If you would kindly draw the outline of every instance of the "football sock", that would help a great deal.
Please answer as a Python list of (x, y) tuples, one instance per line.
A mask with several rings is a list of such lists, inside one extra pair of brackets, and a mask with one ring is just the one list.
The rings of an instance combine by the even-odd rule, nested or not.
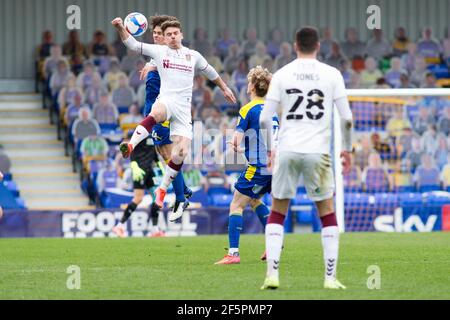
[(336, 271), (338, 258), (339, 242), (339, 231), (338, 227), (335, 213), (332, 213), (321, 218), (322, 226), (321, 236), (324, 256), (325, 270), (325, 280), (334, 280), (336, 277)]
[(184, 188), (185, 186), (183, 174), (180, 172), (175, 178), (172, 183), (173, 188), (175, 193), (176, 199), (176, 201), (182, 202), (186, 202)]
[(228, 254), (231, 255), (238, 255), (239, 253), (239, 246), (240, 234), (242, 230), (243, 220), (243, 218), (242, 213), (231, 213), (229, 217), (229, 225), (228, 229), (229, 239), (229, 250)]
[(150, 214), (153, 227), (158, 225), (159, 211), (160, 208), (154, 203), (153, 202), (150, 209)]
[(284, 235), (284, 225), (285, 215), (278, 212), (272, 210), (269, 216), (266, 227), (265, 232), (266, 247), (267, 259), (267, 275), (272, 276), (279, 277), (279, 267), (282, 248)]
[(182, 165), (182, 164), (177, 165), (171, 160), (166, 167), (166, 168), (160, 187), (162, 189), (167, 190), (169, 186), (175, 179), (181, 169)]
[(144, 127), (145, 126), (139, 125), (138, 126), (133, 133), (129, 143), (135, 148), (140, 142), (144, 140), (149, 136), (149, 131)]
[(264, 230), (267, 223), (267, 219), (270, 213), (269, 208), (262, 202), (252, 209), (256, 214), (258, 218), (263, 226)]
[(138, 205), (131, 201), (125, 210), (123, 215), (120, 221), (123, 224), (128, 220), (132, 213), (136, 210), (137, 206)]

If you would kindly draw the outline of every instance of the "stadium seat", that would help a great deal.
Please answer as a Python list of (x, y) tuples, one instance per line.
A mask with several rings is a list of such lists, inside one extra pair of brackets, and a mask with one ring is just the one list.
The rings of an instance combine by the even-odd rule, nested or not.
[(365, 193), (345, 193), (344, 198), (345, 207), (351, 208), (352, 207), (357, 208), (361, 208), (369, 205), (369, 194)]
[(423, 203), (423, 198), (421, 193), (402, 193), (400, 194), (399, 195), (399, 204), (402, 206), (407, 206), (422, 205)]
[(396, 188), (396, 192), (399, 193), (411, 193), (416, 191), (416, 188), (413, 186), (400, 186)]
[(4, 181), (4, 184), (6, 187), (10, 192), (12, 196), (16, 198), (20, 196), (20, 192), (18, 187), (16, 183), (13, 181)]
[(378, 193), (374, 195), (375, 199), (375, 202), (377, 206), (388, 207), (397, 206), (398, 202), (398, 195), (395, 193)]
[(441, 190), (441, 187), (438, 185), (430, 185), (426, 186), (420, 186), (418, 191), (421, 193), (429, 192), (433, 191), (437, 191)]
[(116, 124), (111, 123), (107, 124), (99, 124), (99, 126), (102, 132), (105, 131), (112, 131), (117, 129), (118, 127), (118, 125)]
[(299, 193), (301, 194), (297, 194), (296, 196), (291, 202), (292, 205), (315, 205), (313, 201), (312, 201), (308, 198), (307, 194), (303, 193)]
[(208, 196), (217, 195), (217, 194), (221, 195), (226, 194), (231, 194), (231, 192), (229, 188), (226, 188), (222, 186), (210, 186), (208, 190)]
[(225, 207), (229, 207), (231, 202), (233, 198), (233, 195), (229, 194), (215, 194), (211, 196), (211, 204), (212, 206)]
[(291, 205), (289, 209), (289, 216), (293, 216), (295, 218), (295, 222), (299, 224), (308, 224), (312, 226), (312, 230), (315, 232), (320, 230), (320, 220), (317, 214), (317, 210), (314, 202), (308, 198), (307, 194), (297, 194), (295, 198), (292, 200)]
[(119, 114), (124, 114), (128, 113), (129, 110), (129, 106), (119, 106), (118, 109)]
[(363, 191), (362, 188), (362, 187), (351, 186), (350, 188), (350, 186), (346, 186), (344, 189), (345, 192), (348, 193), (361, 193)]
[(296, 214), (296, 222), (300, 224), (311, 224), (313, 220), (313, 210), (309, 211), (297, 211)]
[(120, 208), (121, 205), (130, 203), (133, 197), (131, 193), (131, 195), (120, 194), (112, 192), (107, 191), (103, 191), (100, 197), (100, 201), (103, 207), (106, 208)]
[(19, 197), (18, 196), (15, 200), (20, 209), (26, 209), (26, 207), (24, 199), (23, 199)]
[(441, 79), (450, 78), (450, 73), (448, 68), (446, 64), (434, 64), (427, 67), (427, 69), (433, 73), (435, 75), (436, 79)]
[(5, 209), (21, 209), (20, 204), (16, 201), (21, 198), (14, 197), (14, 196), (11, 192), (6, 186), (5, 184), (0, 184), (0, 206), (1, 206)]

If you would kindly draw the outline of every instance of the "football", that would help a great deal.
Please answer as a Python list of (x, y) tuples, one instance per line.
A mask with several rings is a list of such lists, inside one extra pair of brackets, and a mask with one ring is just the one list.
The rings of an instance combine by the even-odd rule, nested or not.
[(142, 14), (140, 13), (135, 12), (128, 14), (124, 21), (124, 24), (126, 29), (131, 35), (135, 36), (139, 36), (143, 35), (146, 31), (148, 25), (146, 17)]

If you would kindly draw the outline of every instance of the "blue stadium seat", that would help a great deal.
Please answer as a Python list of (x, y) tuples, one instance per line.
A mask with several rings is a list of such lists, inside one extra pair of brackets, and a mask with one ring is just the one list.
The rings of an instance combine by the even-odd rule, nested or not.
[(129, 107), (130, 106), (119, 106), (118, 109), (119, 114), (124, 114), (128, 113)]
[(16, 198), (20, 196), (20, 192), (18, 187), (16, 183), (13, 181), (4, 181), (4, 184), (6, 187), (10, 192), (12, 196)]
[(311, 201), (305, 193), (299, 193), (291, 202), (290, 211), (295, 217), (295, 221), (300, 224), (312, 224), (315, 216), (315, 205), (313, 201)]
[(376, 205), (384, 207), (397, 206), (398, 200), (398, 195), (395, 193), (378, 193), (374, 195)]
[(229, 188), (226, 188), (222, 186), (210, 186), (208, 190), (208, 195), (210, 196), (220, 194), (231, 194), (231, 192)]
[(344, 198), (345, 207), (348, 208), (354, 207), (361, 208), (369, 205), (369, 194), (365, 193), (345, 193)]
[(411, 193), (416, 191), (416, 188), (413, 186), (400, 186), (396, 188), (396, 192), (399, 193)]
[(291, 205), (314, 205), (314, 202), (312, 201), (308, 198), (307, 194), (303, 193), (299, 193), (301, 194), (297, 194), (295, 198), (291, 201)]
[(430, 71), (435, 75), (436, 79), (443, 79), (450, 78), (450, 73), (448, 68), (446, 64), (442, 64), (438, 65), (434, 64), (427, 67), (428, 70)]
[(346, 186), (344, 189), (346, 193), (361, 193), (363, 191), (362, 188), (363, 187), (359, 187), (351, 186), (352, 187)]
[(296, 214), (296, 222), (300, 224), (311, 224), (313, 220), (314, 215), (314, 211), (312, 210), (310, 211), (297, 211)]
[(99, 124), (99, 126), (102, 132), (103, 131), (112, 131), (118, 128), (119, 127), (118, 124), (114, 124), (113, 123), (109, 124)]
[(416, 205), (422, 205), (423, 201), (423, 198), (421, 193), (402, 193), (400, 194), (399, 195), (399, 204), (402, 206), (407, 205), (411, 206)]
[(233, 198), (233, 195), (229, 194), (215, 194), (211, 196), (211, 205), (221, 207), (229, 207), (231, 202)]
[(132, 194), (130, 196), (122, 194), (118, 194), (111, 192), (105, 191), (101, 193), (100, 200), (100, 201), (103, 207), (106, 208), (119, 208), (123, 204), (128, 204), (133, 198)]
[(17, 204), (18, 205), (20, 209), (26, 209), (26, 207), (24, 199), (23, 199), (19, 197), (15, 199)]
[(433, 191), (437, 191), (441, 190), (441, 187), (438, 185), (429, 185), (425, 186), (420, 186), (418, 191), (421, 193), (429, 192)]

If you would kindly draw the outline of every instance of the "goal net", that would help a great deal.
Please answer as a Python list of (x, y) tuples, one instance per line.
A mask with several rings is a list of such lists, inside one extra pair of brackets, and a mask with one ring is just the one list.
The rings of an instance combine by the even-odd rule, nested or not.
[(354, 119), (352, 171), (347, 175), (343, 175), (339, 156), (341, 148), (341, 137), (339, 117), (335, 111), (334, 120), (334, 155), (336, 183), (336, 210), (341, 231), (351, 232), (360, 231), (397, 231), (401, 232), (442, 230), (443, 219), (450, 210), (446, 205), (450, 205), (450, 182), (450, 137), (450, 89), (362, 89), (348, 91), (349, 99)]

